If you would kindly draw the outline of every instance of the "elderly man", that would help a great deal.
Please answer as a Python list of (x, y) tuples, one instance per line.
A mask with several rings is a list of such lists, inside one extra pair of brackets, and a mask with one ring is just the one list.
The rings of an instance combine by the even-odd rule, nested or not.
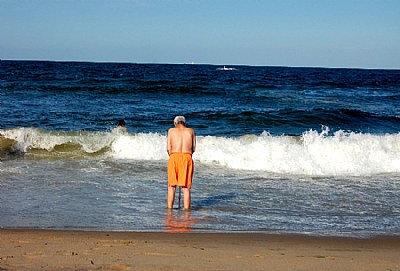
[(192, 185), (192, 181), (194, 169), (194, 164), (192, 159), (192, 155), (196, 147), (196, 139), (194, 129), (186, 127), (186, 121), (184, 116), (176, 116), (174, 120), (174, 126), (176, 127), (168, 129), (167, 146), (167, 151), (169, 156), (168, 167), (168, 189), (167, 204), (169, 209), (173, 208), (175, 196), (176, 186), (181, 186), (183, 191), (184, 199), (184, 209), (190, 209), (190, 199), (191, 201), (190, 190)]

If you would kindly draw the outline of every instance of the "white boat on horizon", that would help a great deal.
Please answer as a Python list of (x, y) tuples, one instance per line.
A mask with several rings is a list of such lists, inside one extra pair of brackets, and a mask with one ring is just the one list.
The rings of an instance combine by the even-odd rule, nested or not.
[(217, 68), (217, 70), (227, 71), (238, 70), (235, 68), (223, 66), (223, 68)]

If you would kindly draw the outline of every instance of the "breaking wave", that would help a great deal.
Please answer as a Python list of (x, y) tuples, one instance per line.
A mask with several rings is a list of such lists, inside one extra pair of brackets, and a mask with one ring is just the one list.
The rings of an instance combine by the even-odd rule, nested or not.
[[(193, 156), (196, 162), (239, 170), (262, 171), (271, 172), (279, 174), (294, 174), (324, 176), (360, 176), (387, 173), (400, 173), (400, 134), (391, 134), (379, 135), (339, 131), (331, 134), (328, 127), (323, 127), (321, 131), (312, 130), (306, 131), (299, 137), (289, 136), (273, 136), (264, 131), (261, 135), (247, 135), (239, 137), (197, 136), (197, 150)], [(101, 157), (107, 159), (122, 159), (150, 161), (167, 160), (168, 156), (166, 150), (166, 135), (157, 133), (120, 134), (111, 132), (85, 132), (48, 131), (35, 128), (16, 128), (12, 129), (0, 130), (0, 157), (17, 153), (34, 158), (66, 159), (64, 158), (85, 159), (89, 157)]]

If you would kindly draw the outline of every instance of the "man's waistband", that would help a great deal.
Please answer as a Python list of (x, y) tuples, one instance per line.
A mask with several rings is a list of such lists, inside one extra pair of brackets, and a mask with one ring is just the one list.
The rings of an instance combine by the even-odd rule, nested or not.
[(188, 155), (192, 156), (192, 153), (188, 152), (172, 152), (171, 155), (175, 155), (173, 154), (180, 155)]

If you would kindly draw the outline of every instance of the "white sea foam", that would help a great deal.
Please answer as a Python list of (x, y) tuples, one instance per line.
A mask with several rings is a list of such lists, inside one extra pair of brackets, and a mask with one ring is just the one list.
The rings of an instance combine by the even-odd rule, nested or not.
[[(248, 170), (258, 170), (286, 174), (325, 175), (344, 176), (350, 175), (355, 176), (385, 173), (395, 173), (400, 172), (400, 134), (377, 135), (338, 131), (332, 135), (328, 135), (328, 128), (320, 132), (311, 130), (304, 133), (301, 137), (281, 136), (274, 136), (264, 133), (258, 136), (250, 135), (234, 138), (210, 136), (198, 136), (197, 141), (197, 150), (193, 156), (196, 161), (207, 164), (214, 164), (233, 169)], [(164, 160), (168, 158), (166, 151), (166, 139), (164, 135), (156, 134), (135, 134), (137, 135), (121, 136), (112, 143), (112, 156), (117, 159)]]
[[(265, 171), (281, 174), (291, 174), (347, 176), (359, 176), (386, 173), (400, 173), (400, 134), (375, 135), (340, 131), (330, 134), (328, 128), (324, 128), (320, 133), (314, 130), (305, 131), (301, 137), (283, 136), (272, 136), (265, 132), (260, 135), (250, 135), (234, 138), (211, 136), (197, 136), (197, 150), (193, 156), (195, 161), (233, 169)], [(106, 147), (110, 150), (105, 154), (112, 159), (155, 160), (168, 160), (166, 149), (166, 135), (154, 133), (145, 133), (131, 134), (95, 133), (47, 132), (42, 130), (29, 128), (20, 128), (8, 130), (0, 130), (0, 134), (16, 141), (14, 148), (21, 151), (27, 152), (34, 147), (51, 151), (58, 145), (66, 144), (79, 145), (84, 152), (93, 153)]]
[(123, 159), (146, 160), (164, 160), (168, 158), (166, 150), (166, 137), (160, 134), (154, 133), (140, 133), (132, 135), (123, 135), (116, 138), (111, 147), (112, 156), (117, 159)]
[(28, 152), (33, 149), (40, 149), (50, 151), (50, 152), (57, 146), (68, 144), (71, 145), (79, 145), (83, 151), (90, 153), (94, 153), (104, 148), (109, 146), (114, 139), (115, 135), (108, 133), (73, 132), (53, 131), (47, 131), (35, 128), (15, 128), (17, 129), (0, 130), (0, 135), (17, 142), (13, 146), (14, 150), (22, 152)]
[(198, 152), (199, 161), (215, 162), (235, 169), (258, 170), (280, 173), (315, 175), (350, 175), (354, 176), (396, 172), (400, 172), (400, 134), (382, 135), (347, 133), (339, 131), (328, 137), (328, 130), (324, 129), (321, 133), (311, 130), (306, 132), (299, 138), (284, 136), (271, 136), (265, 133), (260, 136), (252, 138), (248, 137), (222, 140), (212, 137), (206, 137), (201, 142), (203, 150)]

